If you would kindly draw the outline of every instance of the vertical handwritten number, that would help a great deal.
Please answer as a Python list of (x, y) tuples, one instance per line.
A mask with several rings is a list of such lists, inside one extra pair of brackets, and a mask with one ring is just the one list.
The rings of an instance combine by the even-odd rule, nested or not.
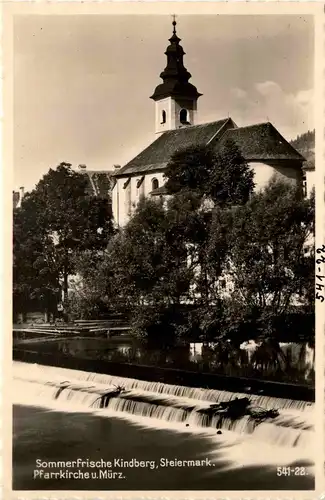
[[(318, 291), (322, 291), (323, 287), (324, 289), (324, 284), (318, 283), (316, 283), (316, 299), (321, 301), (323, 304), (324, 300), (324, 296), (318, 293)], [(319, 266), (325, 262), (325, 256), (321, 255), (320, 257), (316, 259), (316, 265), (318, 265)], [(320, 255), (323, 251), (325, 254), (325, 245), (324, 243), (321, 247), (317, 248), (316, 253)], [(316, 274), (316, 280), (319, 280), (321, 283), (325, 277), (319, 274)], [(317, 269), (320, 274), (321, 271), (321, 267), (317, 267), (319, 268)]]

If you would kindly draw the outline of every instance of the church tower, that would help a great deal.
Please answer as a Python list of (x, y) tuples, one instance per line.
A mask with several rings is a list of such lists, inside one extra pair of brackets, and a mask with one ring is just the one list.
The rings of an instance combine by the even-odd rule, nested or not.
[(160, 75), (164, 83), (157, 86), (151, 98), (155, 101), (155, 131), (158, 136), (166, 131), (190, 125), (195, 125), (197, 106), (197, 101), (201, 94), (197, 91), (196, 87), (189, 82), (191, 75), (184, 66), (183, 59), (185, 53), (180, 43), (181, 39), (176, 35), (176, 22), (174, 18), (173, 25), (173, 36), (169, 39), (170, 44), (167, 48), (165, 53), (167, 57), (167, 66)]

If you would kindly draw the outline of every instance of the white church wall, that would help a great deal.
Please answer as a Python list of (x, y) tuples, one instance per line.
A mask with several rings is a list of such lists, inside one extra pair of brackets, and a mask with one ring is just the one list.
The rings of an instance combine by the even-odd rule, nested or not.
[(137, 188), (137, 184), (141, 179), (141, 175), (138, 176), (130, 178), (130, 212), (126, 214), (129, 218), (134, 212), (137, 204), (139, 200), (139, 194), (140, 190), (138, 189)]
[[(165, 182), (162, 172), (155, 172), (150, 174), (145, 175), (145, 177), (139, 188), (137, 188), (137, 183), (141, 180), (142, 176), (141, 174), (131, 177), (128, 186), (124, 188), (125, 183), (128, 179), (128, 177), (118, 178), (116, 183), (112, 191), (112, 205), (114, 221), (120, 226), (124, 226), (128, 221), (130, 217), (135, 210), (137, 204), (142, 196), (148, 197), (149, 194), (152, 190), (152, 183), (153, 179), (157, 179), (159, 183), (160, 188)], [(130, 202), (128, 197), (128, 195), (130, 198)]]
[(162, 172), (155, 172), (145, 176), (145, 181), (144, 179), (145, 185), (145, 196), (148, 196), (149, 194), (152, 190), (152, 183), (153, 179), (157, 179), (159, 183), (159, 187), (163, 186), (165, 182), (164, 177)]
[(114, 221), (121, 226), (125, 225), (128, 218), (127, 207), (126, 208), (127, 197), (127, 193), (125, 188), (124, 190), (124, 185), (128, 178), (118, 178), (112, 192), (112, 205)]
[(253, 169), (254, 173), (255, 190), (259, 190), (264, 189), (269, 182), (274, 176), (278, 179), (294, 184), (301, 181), (301, 173), (298, 168), (293, 167), (288, 165), (289, 166), (278, 165), (261, 162), (249, 162), (249, 166)]
[(112, 189), (111, 193), (112, 201), (112, 207), (113, 217), (115, 222), (118, 223), (118, 213), (119, 207), (118, 196), (117, 181)]
[(315, 170), (306, 170), (305, 174), (306, 176), (307, 192), (307, 194), (308, 198), (310, 196), (312, 191), (315, 186), (315, 180), (316, 182), (315, 175)]

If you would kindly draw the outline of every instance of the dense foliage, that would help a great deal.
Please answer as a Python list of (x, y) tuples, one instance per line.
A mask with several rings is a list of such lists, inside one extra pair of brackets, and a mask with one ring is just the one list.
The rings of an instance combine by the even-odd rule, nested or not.
[(216, 154), (207, 147), (192, 147), (178, 152), (171, 158), (166, 171), (166, 184), (170, 194), (167, 200), (141, 199), (128, 224), (111, 240), (96, 267), (90, 274), (87, 266), (80, 265), (79, 271), (86, 279), (88, 289), (97, 291), (94, 295), (109, 307), (128, 312), (131, 316), (134, 333), (144, 338), (165, 343), (173, 343), (176, 338), (213, 340), (217, 338), (231, 339), (234, 347), (246, 339), (275, 337), (290, 340), (290, 336), (313, 340), (314, 283), (313, 268), (314, 199), (304, 200), (299, 188), (274, 180), (259, 193), (253, 193), (253, 175), (234, 143), (229, 143)]
[(134, 333), (144, 339), (166, 345), (173, 344), (176, 339), (226, 340), (219, 344), (218, 357), (229, 356), (229, 345), (234, 353), (242, 341), (249, 339), (306, 340), (313, 342), (314, 280), (314, 196), (304, 200), (299, 186), (292, 186), (274, 179), (261, 191), (254, 193), (254, 176), (235, 144), (229, 141), (217, 152), (205, 146), (197, 146), (178, 151), (172, 156), (165, 173), (168, 196), (164, 201), (156, 198), (141, 199), (127, 225), (114, 233), (108, 200), (88, 195), (86, 177), (73, 171), (68, 164), (61, 164), (55, 171), (51, 170), (25, 198), (20, 209), (14, 212), (14, 300), (21, 310), (26, 310), (28, 304), (35, 301), (47, 310), (54, 308), (62, 288), (66, 298), (69, 281), (70, 311), (78, 317), (97, 317), (102, 312), (110, 310), (122, 312), (130, 316)]
[(53, 312), (63, 289), (65, 301), (67, 303), (68, 277), (75, 272), (75, 254), (87, 251), (93, 252), (106, 247), (113, 230), (111, 211), (108, 200), (104, 198), (97, 198), (88, 194), (87, 188), (88, 184), (85, 176), (72, 170), (70, 165), (62, 162), (55, 171), (51, 169), (40, 181), (32, 192), (27, 194), (23, 200), (20, 208), (14, 211), (13, 238), (13, 255), (14, 259), (13, 280), (14, 305), (16, 311), (25, 312), (28, 308), (37, 306)]
[(261, 337), (281, 335), (283, 340), (288, 330), (292, 330), (286, 323), (290, 317), (290, 322), (299, 310), (305, 321), (310, 316), (309, 328), (306, 328), (306, 321), (296, 326), (294, 334), (297, 340), (300, 333), (310, 340), (313, 334), (314, 284), (314, 251), (313, 247), (314, 219), (314, 199), (304, 200), (298, 188), (273, 180), (263, 191), (255, 194), (247, 204), (233, 211), (231, 227), (228, 234), (229, 240), (226, 271), (232, 285), (233, 291), (228, 309), (228, 317), (233, 326), (232, 316), (237, 318), (240, 310), (242, 317), (237, 334), (244, 329), (244, 338), (247, 334), (247, 327)]
[(254, 188), (253, 173), (249, 168), (236, 145), (233, 141), (228, 140), (220, 150), (216, 151), (208, 146), (193, 146), (179, 151), (174, 154), (167, 166), (165, 173), (167, 189), (172, 193), (178, 193), (184, 190), (196, 192), (198, 196), (206, 197), (214, 204), (221, 206), (242, 203), (246, 202)]

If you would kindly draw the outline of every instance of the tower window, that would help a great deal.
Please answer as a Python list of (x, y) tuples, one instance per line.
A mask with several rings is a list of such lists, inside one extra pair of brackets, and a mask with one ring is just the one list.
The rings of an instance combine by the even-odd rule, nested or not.
[(182, 109), (180, 112), (180, 121), (183, 125), (184, 124), (188, 123), (188, 113), (186, 109)]
[(166, 111), (164, 110), (162, 110), (162, 119), (161, 124), (165, 124), (166, 122)]
[(159, 183), (158, 179), (154, 178), (153, 180), (152, 178), (152, 190), (158, 189), (159, 187)]

